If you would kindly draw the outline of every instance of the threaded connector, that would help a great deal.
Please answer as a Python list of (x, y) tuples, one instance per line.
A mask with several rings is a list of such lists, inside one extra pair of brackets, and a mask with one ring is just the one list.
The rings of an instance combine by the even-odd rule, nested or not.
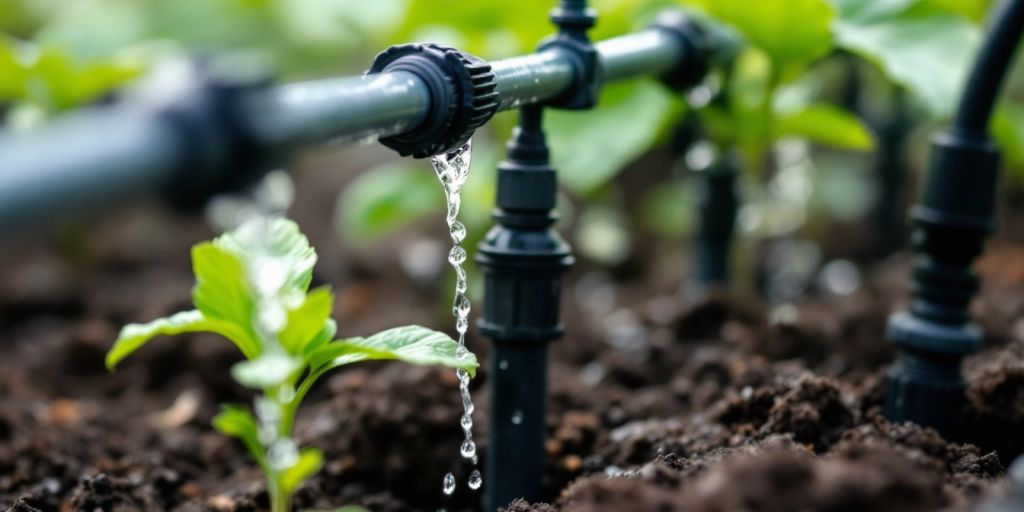
[(380, 139), (381, 143), (403, 155), (424, 158), (456, 149), (468, 141), (475, 131), (489, 120), (497, 110), (499, 105), (496, 80), (489, 63), (472, 55), (447, 46), (435, 44), (408, 44), (391, 47), (379, 54), (367, 74), (396, 71), (405, 71), (415, 74), (424, 81), (430, 93), (431, 105), (424, 121), (410, 131)]

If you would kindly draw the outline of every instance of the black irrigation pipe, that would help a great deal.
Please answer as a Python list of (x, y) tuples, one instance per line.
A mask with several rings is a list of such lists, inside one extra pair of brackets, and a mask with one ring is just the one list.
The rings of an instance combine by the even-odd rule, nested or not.
[(913, 297), (908, 311), (895, 314), (890, 318), (887, 336), (902, 349), (902, 356), (891, 371), (885, 412), (891, 420), (907, 420), (936, 428), (948, 438), (956, 436), (965, 399), (961, 367), (963, 357), (978, 350), (982, 342), (982, 331), (970, 320), (968, 307), (980, 284), (971, 266), (982, 251), (985, 239), (994, 228), (999, 153), (988, 132), (988, 126), (996, 100), (1024, 28), (1024, 0), (1013, 0), (1003, 3), (991, 18), (994, 22), (971, 72), (952, 126), (934, 136), (931, 160), (919, 202), (911, 211), (914, 227), (912, 239), (916, 254), (913, 267)]
[[(120, 102), (71, 114), (34, 133), (0, 135), (0, 235), (35, 221), (153, 192), (188, 202), (202, 202), (214, 194), (246, 184), (283, 163), (298, 150), (323, 143), (353, 141), (375, 136), (401, 153), (422, 157), (454, 148), (497, 111), (551, 102), (576, 88), (582, 66), (576, 55), (560, 46), (545, 47), (536, 53), (488, 63), (457, 50), (433, 45), (408, 45), (383, 52), (370, 75), (326, 79), (273, 86), (264, 78), (222, 72), (223, 66), (190, 64), (166, 66)], [(693, 46), (690, 36), (667, 24), (594, 44), (601, 83), (642, 75), (673, 77), (692, 74), (706, 49)]]

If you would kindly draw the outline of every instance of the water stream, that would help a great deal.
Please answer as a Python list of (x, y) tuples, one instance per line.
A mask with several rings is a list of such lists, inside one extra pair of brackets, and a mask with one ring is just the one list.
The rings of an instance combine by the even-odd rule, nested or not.
[[(431, 157), (431, 161), (436, 173), (444, 188), (447, 208), (446, 219), (453, 245), (448, 255), (448, 259), (456, 274), (456, 283), (453, 304), (453, 315), (456, 321), (456, 330), (458, 334), (458, 357), (465, 357), (468, 353), (465, 344), (465, 337), (468, 327), (471, 304), (467, 294), (468, 287), (465, 269), (463, 265), (467, 258), (466, 250), (460, 245), (466, 236), (466, 227), (457, 219), (461, 203), (461, 190), (468, 177), (471, 163), (471, 140), (461, 147), (453, 151)], [(475, 467), (478, 461), (475, 444), (472, 433), (474, 405), (469, 390), (470, 377), (467, 371), (460, 369), (457, 372), (464, 413), (459, 421), (465, 436), (460, 448), (460, 453), (463, 457), (472, 461)], [(444, 476), (442, 489), (445, 495), (453, 494), (457, 485), (451, 472)], [(474, 469), (470, 476), (467, 484), (469, 488), (475, 490), (480, 488), (483, 481), (479, 469)]]

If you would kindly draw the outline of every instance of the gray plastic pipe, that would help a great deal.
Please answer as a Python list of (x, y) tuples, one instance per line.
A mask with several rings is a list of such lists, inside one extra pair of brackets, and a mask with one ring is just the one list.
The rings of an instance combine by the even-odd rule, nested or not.
[[(41, 130), (23, 134), (0, 134), (0, 235), (36, 222), (172, 187), (195, 157), (192, 145), (166, 117), (155, 115), (154, 110), (129, 100), (110, 106), (87, 109), (52, 122)], [(373, 75), (325, 79), (249, 90), (232, 99), (237, 124), (247, 132), (258, 150), (283, 158), (302, 148), (329, 142), (347, 142), (374, 136), (393, 135), (412, 128), (424, 119), (432, 99), (419, 77), (405, 71)], [(543, 52), (492, 62), (502, 111), (543, 102), (564, 92), (574, 79), (571, 57), (555, 49)], [(686, 51), (680, 39), (655, 28), (597, 43), (606, 81), (641, 75), (659, 75), (679, 65)], [(207, 133), (197, 135), (202, 141), (210, 138)]]

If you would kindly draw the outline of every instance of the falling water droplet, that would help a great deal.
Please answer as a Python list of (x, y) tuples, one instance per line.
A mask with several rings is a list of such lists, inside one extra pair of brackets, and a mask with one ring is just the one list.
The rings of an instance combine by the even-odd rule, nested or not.
[(468, 487), (473, 490), (478, 490), (481, 486), (483, 481), (479, 470), (474, 470), (471, 474), (468, 480)]
[(523, 412), (518, 410), (513, 413), (513, 414), (511, 418), (511, 423), (515, 425), (519, 425), (522, 423), (523, 419)]
[(475, 443), (471, 440), (467, 439), (461, 444), (460, 452), (464, 458), (472, 458), (476, 453), (476, 448)]
[[(458, 334), (458, 348), (455, 355), (461, 360), (470, 355), (465, 346), (465, 336), (468, 329), (471, 304), (467, 296), (468, 284), (466, 272), (463, 265), (467, 259), (467, 251), (459, 245), (465, 240), (467, 234), (465, 226), (457, 220), (461, 202), (461, 190), (469, 174), (471, 161), (471, 142), (467, 142), (464, 146), (454, 151), (432, 157), (431, 160), (436, 173), (443, 186), (447, 202), (446, 220), (453, 245), (448, 255), (448, 259), (456, 274), (455, 293), (452, 310)], [(463, 403), (464, 413), (460, 420), (465, 436), (460, 448), (461, 455), (477, 464), (476, 446), (472, 436), (472, 415), (475, 409), (469, 389), (470, 377), (467, 371), (459, 369), (457, 375), (459, 382), (459, 390)], [(451, 495), (455, 488), (454, 476), (450, 473), (445, 476), (443, 489), (446, 495)], [(475, 473), (480, 481), (473, 489), (478, 489), (482, 482), (478, 470)]]
[(460, 246), (456, 246), (451, 249), (449, 256), (449, 261), (452, 266), (456, 266), (461, 265), (465, 262), (467, 255), (465, 249)]
[(461, 243), (465, 239), (467, 232), (465, 225), (458, 221), (454, 221), (450, 227), (450, 233), (451, 237), (456, 244)]
[(448, 495), (452, 495), (456, 487), (456, 483), (455, 478), (453, 474), (449, 472), (444, 476), (443, 483), (443, 490), (444, 494)]

